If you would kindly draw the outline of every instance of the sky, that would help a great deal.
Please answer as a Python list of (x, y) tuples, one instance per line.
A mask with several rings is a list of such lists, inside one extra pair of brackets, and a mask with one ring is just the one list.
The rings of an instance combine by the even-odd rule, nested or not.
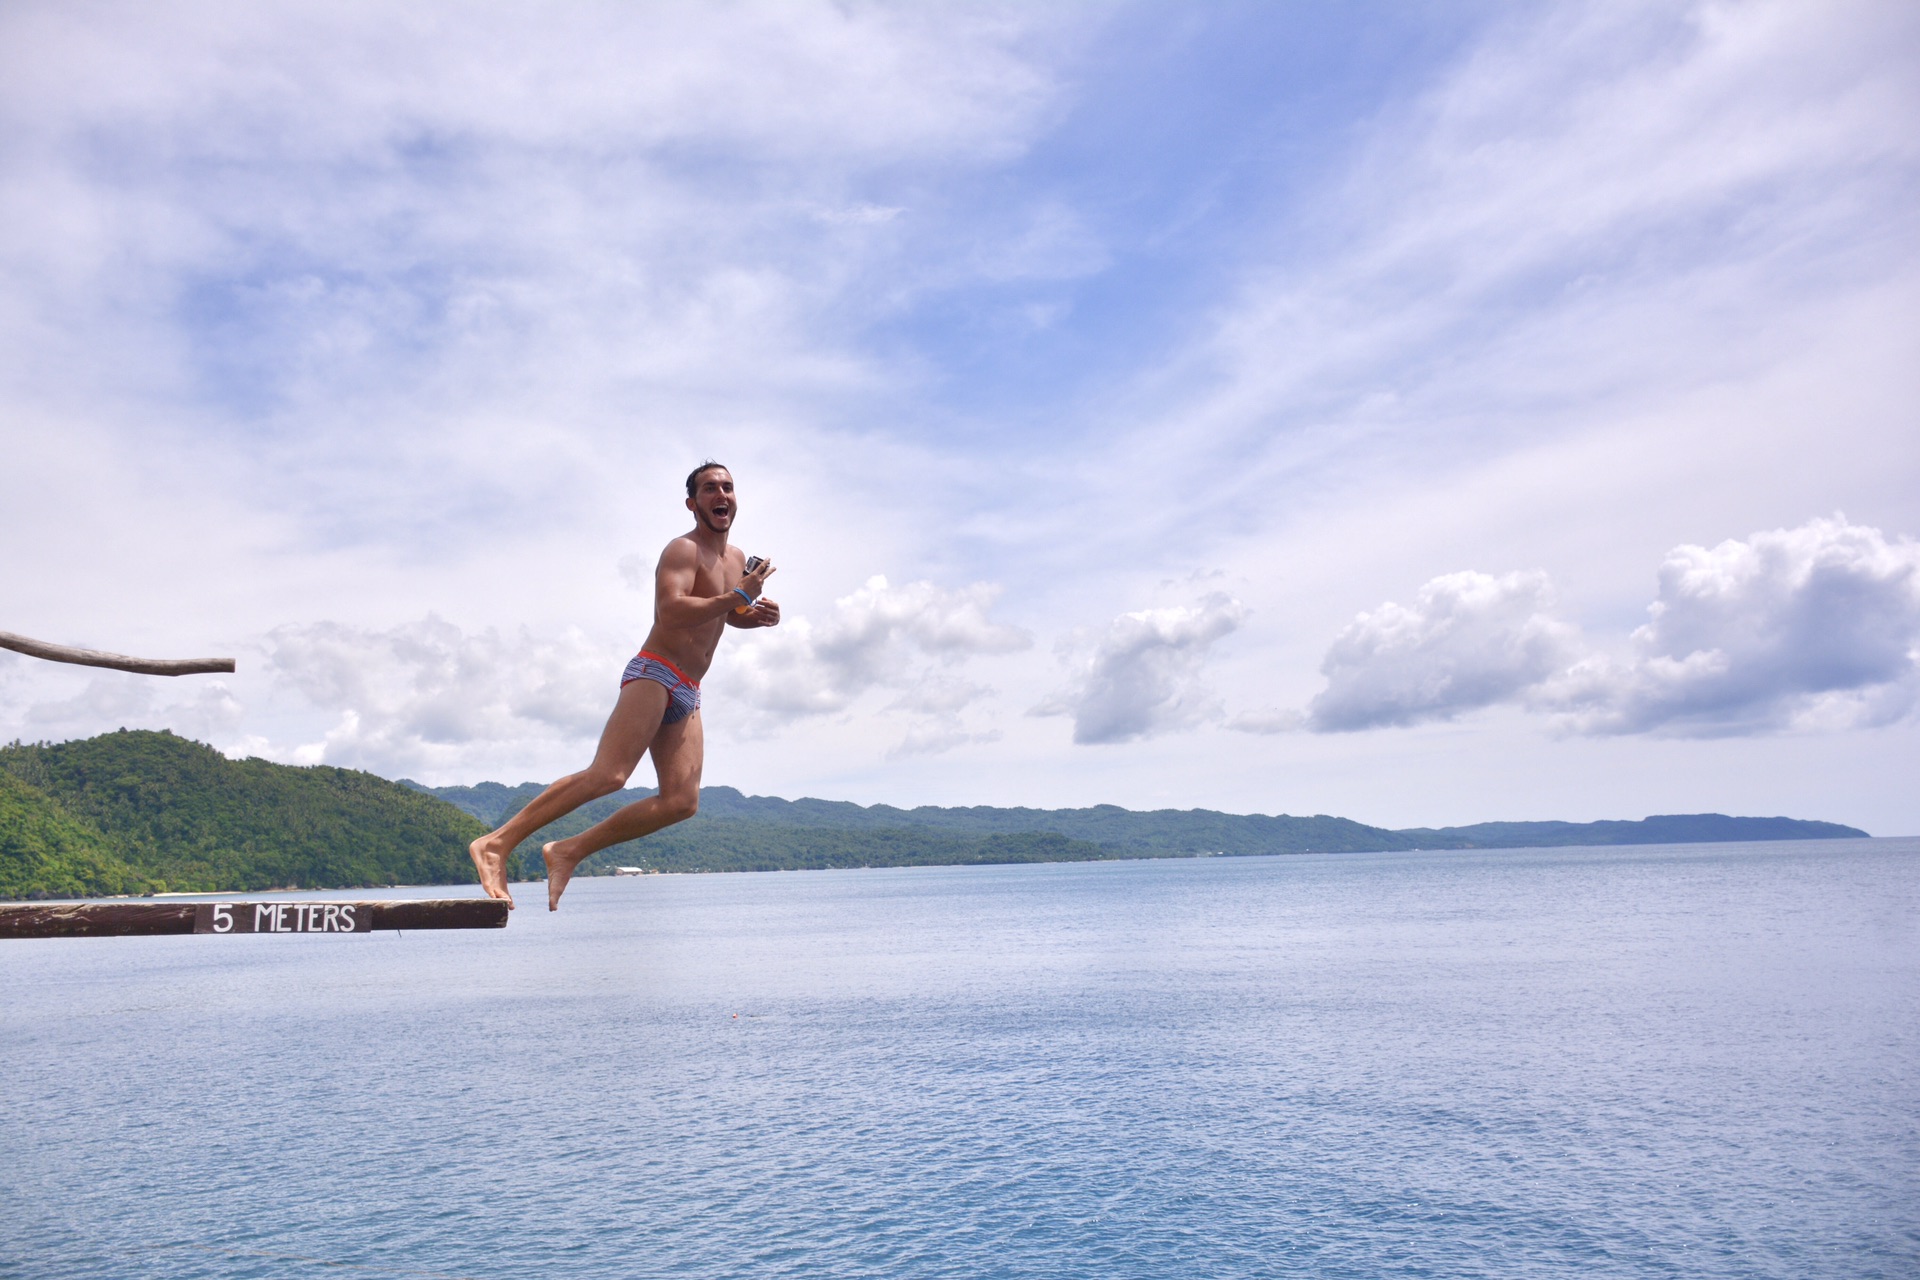
[(447, 783), (545, 781), (584, 765), (648, 621), (659, 549), (688, 526), (683, 477), (705, 457), (731, 467), (741, 495), (735, 542), (776, 562), (782, 627), (728, 635), (704, 684), (708, 784), (870, 803), (1161, 807), (1346, 816), (1388, 827), (1706, 811), (1828, 819), (1898, 836), (1920, 824), (1920, 8), (1894, 0), (1720, 3), (579, 3), (12, 3), (0, 8), (0, 631), (150, 657), (235, 656), (235, 675), (158, 680), (0, 655), (0, 742), (163, 727), (235, 754)]

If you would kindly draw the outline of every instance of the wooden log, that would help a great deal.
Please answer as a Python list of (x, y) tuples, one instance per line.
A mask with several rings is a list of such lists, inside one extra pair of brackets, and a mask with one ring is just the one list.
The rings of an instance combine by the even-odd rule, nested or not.
[(508, 923), (509, 909), (506, 902), (485, 897), (446, 900), (203, 902), (164, 902), (0, 903), (0, 938), (21, 938), (260, 933), (348, 933), (381, 930), (412, 930), (502, 928)]
[(230, 673), (235, 671), (235, 661), (229, 658), (167, 660), (138, 658), (107, 652), (56, 645), (0, 630), (0, 647), (50, 661), (77, 664), (151, 675), (170, 676), (212, 673)]
[(148, 903), (93, 902), (48, 904), (0, 904), (0, 937), (34, 938), (39, 937), (111, 936), (192, 933), (194, 924), (195, 903)]

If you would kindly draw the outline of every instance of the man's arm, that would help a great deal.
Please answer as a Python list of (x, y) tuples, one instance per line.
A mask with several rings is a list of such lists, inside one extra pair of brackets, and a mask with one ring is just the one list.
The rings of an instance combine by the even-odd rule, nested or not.
[[(693, 629), (733, 615), (731, 610), (744, 602), (739, 594), (731, 590), (721, 595), (709, 597), (695, 594), (699, 563), (698, 549), (689, 541), (677, 539), (664, 550), (656, 574), (656, 596), (655, 625), (671, 629)], [(758, 597), (773, 566), (764, 563), (751, 574), (746, 575), (740, 586), (749, 594)]]

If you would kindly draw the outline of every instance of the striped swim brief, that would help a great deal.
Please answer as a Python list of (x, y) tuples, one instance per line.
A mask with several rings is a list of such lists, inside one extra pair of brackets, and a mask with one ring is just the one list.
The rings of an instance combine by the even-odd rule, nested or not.
[(698, 683), (688, 678), (668, 660), (642, 650), (626, 665), (621, 682), (622, 688), (636, 679), (648, 679), (663, 685), (668, 691), (668, 702), (661, 724), (670, 725), (684, 720), (700, 707), (700, 693)]

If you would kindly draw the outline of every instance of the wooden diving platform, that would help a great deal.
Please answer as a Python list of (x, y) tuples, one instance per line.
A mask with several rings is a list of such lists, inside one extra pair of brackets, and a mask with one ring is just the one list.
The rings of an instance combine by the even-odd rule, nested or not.
[(430, 900), (324, 901), (114, 902), (0, 903), (0, 939), (198, 934), (252, 934), (363, 933), (377, 930), (502, 929), (509, 919), (508, 903), (487, 897)]

